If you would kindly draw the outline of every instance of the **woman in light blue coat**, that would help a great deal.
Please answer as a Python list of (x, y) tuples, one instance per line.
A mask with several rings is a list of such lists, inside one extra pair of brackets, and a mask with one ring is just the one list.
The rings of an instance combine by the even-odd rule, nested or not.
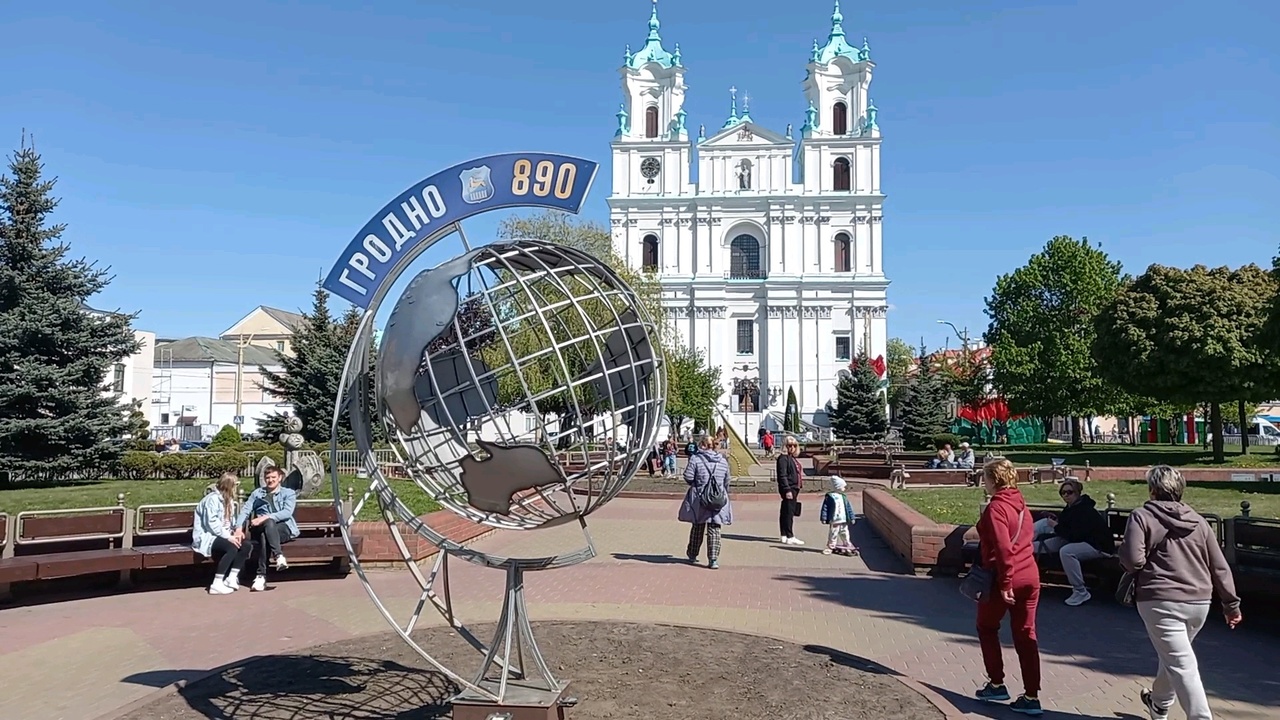
[[(708, 565), (709, 569), (718, 569), (718, 559), (721, 547), (721, 527), (732, 523), (732, 511), (728, 496), (729, 486), (729, 466), (725, 458), (714, 449), (715, 441), (709, 437), (705, 437), (699, 442), (699, 451), (690, 457), (684, 472), (684, 478), (689, 487), (678, 514), (679, 521), (692, 524), (686, 554), (691, 563), (697, 563), (704, 537), (707, 541)], [(707, 498), (718, 496), (724, 499), (723, 506), (708, 505)]]
[(235, 498), (239, 483), (238, 477), (233, 473), (224, 473), (218, 480), (215, 491), (208, 493), (197, 506), (194, 516), (192, 549), (208, 558), (219, 557), (213, 581), (208, 590), (209, 594), (222, 595), (234, 592), (239, 587), (239, 574), (252, 552), (252, 543), (237, 539), (233, 526)]

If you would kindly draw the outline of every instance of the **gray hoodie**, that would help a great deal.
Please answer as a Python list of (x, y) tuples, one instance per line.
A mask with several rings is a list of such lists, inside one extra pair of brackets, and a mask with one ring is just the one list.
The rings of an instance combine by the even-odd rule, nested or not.
[(1118, 555), (1121, 564), (1126, 571), (1138, 573), (1136, 580), (1136, 600), (1140, 602), (1167, 601), (1189, 603), (1208, 603), (1216, 590), (1225, 611), (1230, 612), (1239, 608), (1240, 600), (1236, 593), (1233, 577), (1217, 539), (1207, 521), (1186, 504), (1180, 502), (1150, 500), (1131, 514)]

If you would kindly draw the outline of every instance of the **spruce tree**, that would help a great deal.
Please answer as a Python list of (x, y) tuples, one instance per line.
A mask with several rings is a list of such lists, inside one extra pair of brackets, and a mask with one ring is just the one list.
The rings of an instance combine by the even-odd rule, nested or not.
[(879, 379), (864, 354), (850, 365), (851, 376), (842, 377), (837, 387), (837, 403), (831, 423), (837, 436), (846, 440), (862, 442), (883, 440), (889, 427), (885, 411), (885, 402), (879, 387)]
[(798, 402), (794, 387), (789, 387), (786, 398), (786, 409), (784, 415), (784, 428), (788, 433), (797, 434), (801, 431), (801, 426)]
[(49, 482), (69, 478), (99, 477), (120, 457), (120, 446), (112, 442), (130, 432), (130, 406), (108, 390), (107, 375), (112, 366), (140, 349), (129, 325), (133, 316), (92, 311), (86, 302), (109, 285), (108, 271), (82, 259), (68, 259), (69, 246), (60, 241), (65, 226), (47, 222), (59, 201), (51, 196), (55, 180), (42, 179), (43, 165), (37, 152), (25, 145), (10, 158), (8, 175), (0, 178), (0, 483), (16, 480)]
[(922, 359), (918, 371), (906, 386), (902, 394), (902, 404), (899, 414), (902, 424), (902, 436), (905, 449), (918, 450), (928, 449), (939, 434), (946, 433), (949, 428), (948, 405), (949, 387), (942, 376)]

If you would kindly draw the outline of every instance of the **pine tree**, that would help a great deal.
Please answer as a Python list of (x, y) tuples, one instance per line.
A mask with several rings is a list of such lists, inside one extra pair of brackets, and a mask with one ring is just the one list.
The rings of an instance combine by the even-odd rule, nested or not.
[(949, 422), (947, 408), (949, 397), (949, 386), (945, 379), (921, 357), (916, 374), (904, 388), (899, 415), (902, 423), (902, 436), (905, 449), (918, 450), (929, 449), (937, 435), (948, 432)]
[(50, 481), (72, 477), (97, 477), (119, 459), (120, 447), (112, 442), (130, 431), (130, 406), (106, 389), (106, 376), (112, 366), (140, 349), (129, 325), (133, 316), (92, 311), (86, 302), (109, 285), (108, 271), (82, 259), (68, 260), (69, 245), (59, 242), (65, 226), (46, 222), (59, 201), (50, 195), (55, 181), (42, 179), (43, 165), (34, 149), (24, 146), (11, 157), (8, 176), (0, 177), (0, 480)]
[(784, 415), (784, 430), (793, 434), (799, 434), (801, 428), (798, 402), (794, 387), (789, 387), (786, 399), (786, 409)]
[[(328, 307), (328, 292), (319, 286), (313, 294), (313, 304), (310, 312), (303, 313), (304, 319), (292, 339), (293, 356), (280, 355), (282, 372), (278, 373), (262, 368), (265, 389), (292, 405), (295, 414), (303, 423), (302, 435), (309, 442), (329, 442), (333, 412), (348, 351), (355, 335), (360, 316), (352, 308), (339, 320), (335, 320)], [(339, 443), (348, 443), (353, 440), (345, 414), (339, 426)], [(267, 441), (276, 441), (278, 437), (266, 437)]]
[(884, 398), (880, 391), (879, 379), (865, 356), (861, 356), (850, 365), (851, 374), (841, 379), (837, 388), (837, 404), (830, 424), (839, 438), (852, 441), (883, 441), (888, 429)]

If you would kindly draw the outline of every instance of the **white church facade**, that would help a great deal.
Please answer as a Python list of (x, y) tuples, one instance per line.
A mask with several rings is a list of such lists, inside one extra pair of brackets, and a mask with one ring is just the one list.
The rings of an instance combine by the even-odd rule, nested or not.
[(869, 92), (874, 67), (866, 41), (858, 48), (846, 41), (837, 0), (827, 43), (812, 48), (803, 90), (807, 107), (800, 133), (776, 132), (752, 121), (748, 99), (732, 89), (729, 119), (691, 135), (685, 109), (685, 71), (678, 43), (670, 53), (663, 46), (655, 3), (645, 45), (634, 54), (628, 47), (621, 70), (623, 98), (612, 148), (612, 191), (608, 200), (614, 249), (633, 267), (657, 275), (668, 320), (690, 346), (704, 353), (710, 365), (721, 368), (724, 418), (751, 440), (761, 423), (781, 419), (789, 389), (794, 389), (804, 421), (826, 426), (826, 407), (835, 403), (837, 379), (860, 352), (873, 359), (886, 354), (887, 286), (882, 259), (883, 195), (880, 184), (880, 132)]

